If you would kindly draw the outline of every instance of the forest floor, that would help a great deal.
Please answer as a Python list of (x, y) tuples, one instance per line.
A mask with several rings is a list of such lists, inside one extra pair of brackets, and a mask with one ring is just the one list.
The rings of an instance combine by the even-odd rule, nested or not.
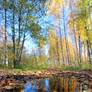
[(15, 87), (23, 87), (25, 83), (26, 85), (27, 81), (29, 81), (37, 79), (42, 79), (51, 77), (55, 76), (53, 77), (57, 77), (60, 76), (58, 77), (67, 76), (72, 76), (76, 77), (76, 78), (81, 80), (82, 79), (88, 79), (91, 83), (92, 81), (92, 71), (67, 71), (69, 70), (65, 71), (60, 69), (54, 69), (40, 70), (25, 71), (23, 71), (14, 69), (12, 70), (0, 70), (0, 88), (3, 89), (1, 88), (7, 89), (11, 89)]

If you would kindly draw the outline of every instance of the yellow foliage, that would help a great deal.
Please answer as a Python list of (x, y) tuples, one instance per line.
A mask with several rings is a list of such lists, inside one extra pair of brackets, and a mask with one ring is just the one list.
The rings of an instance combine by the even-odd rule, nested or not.
[(61, 15), (62, 9), (64, 5), (65, 7), (65, 2), (68, 0), (50, 0), (48, 6), (47, 7), (50, 11), (50, 15), (57, 15), (55, 16), (60, 17)]
[[(50, 48), (49, 52), (51, 57), (58, 55), (57, 52), (58, 54), (57, 50), (57, 48), (59, 52), (59, 57), (63, 58), (62, 57), (61, 45), (61, 41), (59, 37), (56, 36), (58, 35), (56, 35), (54, 30), (51, 30), (50, 33)], [(68, 43), (70, 55), (71, 57), (75, 57), (74, 52), (74, 48), (71, 42), (69, 40)], [(62, 41), (63, 45), (64, 57), (68, 57), (66, 55), (67, 50), (66, 52), (66, 44), (65, 39), (64, 37)], [(57, 47), (57, 42), (58, 44), (58, 48)]]

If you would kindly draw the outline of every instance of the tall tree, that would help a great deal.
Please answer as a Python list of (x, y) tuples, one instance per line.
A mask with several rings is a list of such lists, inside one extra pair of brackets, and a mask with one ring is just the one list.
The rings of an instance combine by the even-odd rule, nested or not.
[(5, 58), (4, 63), (6, 67), (8, 65), (7, 54), (7, 2), (8, 1), (4, 0), (3, 3), (5, 15)]
[(64, 60), (64, 55), (63, 44), (62, 37), (61, 28), (60, 24), (61, 26), (60, 22), (60, 18), (59, 21), (59, 29), (60, 37), (61, 49), (62, 56), (63, 66), (65, 61)]
[(14, 54), (13, 62), (15, 68), (16, 62), (16, 49), (15, 36), (15, 13), (16, 9), (15, 5), (15, 1), (11, 0), (13, 1), (10, 1), (10, 10), (12, 10), (12, 37), (13, 49), (13, 56)]
[(69, 49), (67, 37), (66, 27), (65, 20), (65, 9), (63, 0), (62, 0), (63, 12), (62, 11), (63, 17), (63, 21), (64, 33), (66, 45), (66, 49), (67, 53), (68, 64), (70, 65), (70, 60), (69, 53)]
[(74, 8), (73, 8), (75, 5), (76, 1), (71, 0), (69, 3), (70, 9), (70, 19), (69, 17), (70, 21), (68, 22), (70, 22), (69, 26), (70, 26), (71, 33), (73, 33), (75, 45), (75, 57), (76, 55), (75, 59), (77, 62), (75, 63), (78, 63), (78, 50), (77, 41), (76, 32), (74, 19)]
[(75, 30), (79, 33), (77, 34), (80, 34), (80, 37), (79, 37), (81, 41), (85, 41), (84, 42), (86, 41), (86, 44), (85, 44), (87, 47), (87, 52), (88, 54), (87, 53), (88, 59), (88, 60), (91, 64), (91, 59), (90, 55), (91, 51), (91, 46), (90, 42), (91, 40), (91, 36), (88, 34), (91, 33), (90, 26), (90, 21), (89, 20), (91, 16), (89, 15), (91, 14), (90, 11), (90, 6), (92, 3), (91, 1), (87, 0), (78, 0), (77, 3), (76, 8), (75, 6), (76, 10), (76, 13), (77, 11), (75, 19), (77, 29)]

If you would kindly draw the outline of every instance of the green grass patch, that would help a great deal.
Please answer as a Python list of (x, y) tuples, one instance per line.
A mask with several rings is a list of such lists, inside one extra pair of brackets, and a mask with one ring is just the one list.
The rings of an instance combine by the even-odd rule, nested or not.
[(76, 66), (61, 66), (60, 69), (63, 70), (68, 70), (73, 71), (71, 70), (82, 71), (92, 71), (92, 65), (88, 63), (84, 63), (86, 64), (79, 64), (81, 65), (74, 67)]
[(43, 70), (47, 69), (45, 65), (41, 65), (39, 66), (32, 66), (34, 67), (30, 66), (31, 67), (23, 66), (19, 68), (23, 71), (34, 70)]

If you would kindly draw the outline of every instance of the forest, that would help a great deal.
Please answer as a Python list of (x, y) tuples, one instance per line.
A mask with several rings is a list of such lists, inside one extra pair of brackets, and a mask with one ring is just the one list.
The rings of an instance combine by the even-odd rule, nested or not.
[(27, 70), (34, 69), (45, 69), (50, 68), (71, 69), (77, 69), (92, 70), (92, 0), (0, 0), (0, 68), (2, 69), (6, 68), (11, 69), (25, 69), (23, 70), (29, 69)]
[(0, 92), (92, 92), (92, 0), (0, 0)]

